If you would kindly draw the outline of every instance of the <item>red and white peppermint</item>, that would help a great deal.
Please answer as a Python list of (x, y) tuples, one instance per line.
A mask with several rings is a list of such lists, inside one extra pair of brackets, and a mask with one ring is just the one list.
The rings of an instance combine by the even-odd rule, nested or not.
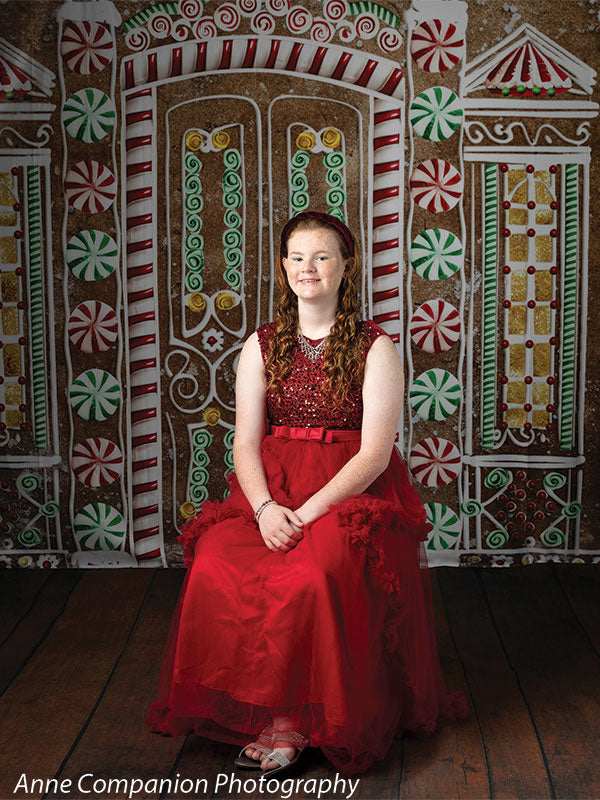
[(72, 470), (80, 482), (88, 487), (95, 488), (103, 487), (111, 484), (121, 476), (123, 468), (123, 454), (117, 445), (107, 439), (96, 437), (91, 437), (74, 446), (71, 461)]
[(103, 70), (111, 61), (114, 56), (114, 42), (107, 28), (100, 23), (84, 20), (82, 21), (70, 21), (64, 30), (61, 41), (60, 52), (67, 66), (74, 72), (81, 75), (89, 75)]
[(115, 199), (117, 188), (115, 177), (111, 171), (105, 166), (96, 161), (87, 160), (79, 162), (70, 169), (65, 177), (64, 186), (66, 198), (70, 206), (78, 210), (90, 213), (98, 213), (104, 211), (111, 206)]
[(118, 333), (118, 321), (114, 310), (108, 305), (100, 301), (86, 301), (78, 305), (70, 315), (68, 323), (68, 335), (73, 345), (86, 353), (94, 353), (108, 350), (116, 341)]
[(448, 484), (457, 478), (460, 472), (461, 460), (458, 448), (451, 442), (445, 439), (436, 437), (431, 437), (419, 441), (411, 451), (409, 457), (409, 467), (416, 480), (422, 485), (428, 487), (437, 487)]
[(428, 353), (437, 353), (448, 350), (458, 341), (460, 335), (461, 323), (457, 309), (449, 303), (438, 298), (425, 302), (416, 309), (411, 318), (409, 326), (410, 335), (416, 346)]
[(444, 212), (452, 208), (457, 204), (463, 193), (463, 178), (455, 167), (447, 161), (435, 158), (421, 163), (413, 171), (410, 181), (410, 192), (415, 203), (426, 210), (433, 212)]
[(411, 55), (420, 68), (427, 72), (433, 73), (446, 71), (455, 66), (462, 59), (464, 44), (464, 38), (457, 33), (456, 27), (453, 23), (440, 21), (439, 18), (422, 22), (416, 27), (412, 34), (410, 48)]

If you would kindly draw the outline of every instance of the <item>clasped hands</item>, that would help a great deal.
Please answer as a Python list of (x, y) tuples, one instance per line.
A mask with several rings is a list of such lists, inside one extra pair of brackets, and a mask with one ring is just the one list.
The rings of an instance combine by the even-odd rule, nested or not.
[(302, 506), (295, 511), (276, 503), (271, 503), (260, 513), (258, 525), (262, 538), (269, 549), (273, 551), (287, 552), (295, 546), (303, 537), (303, 526), (317, 517), (310, 517), (309, 512)]

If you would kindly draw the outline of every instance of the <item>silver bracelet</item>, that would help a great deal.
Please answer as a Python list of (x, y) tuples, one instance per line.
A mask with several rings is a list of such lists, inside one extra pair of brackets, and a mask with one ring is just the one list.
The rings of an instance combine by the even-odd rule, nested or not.
[(272, 499), (267, 499), (269, 500), (264, 501), (255, 512), (255, 518), (258, 523), (259, 517), (260, 515), (266, 506), (272, 503), (276, 503), (276, 501)]

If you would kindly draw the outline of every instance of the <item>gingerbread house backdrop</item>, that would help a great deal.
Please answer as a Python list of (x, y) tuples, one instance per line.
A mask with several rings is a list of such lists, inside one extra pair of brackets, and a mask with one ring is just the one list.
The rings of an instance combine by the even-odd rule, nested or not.
[(600, 238), (593, 220), (599, 103), (594, 101), (599, 13), (592, 2), (553, 4), (532, 0), (513, 6), (493, 0), (383, 0), (184, 0), (152, 3), (93, 0), (52, 3), (3, 0), (0, 48), (0, 566), (19, 568), (181, 565), (177, 532), (207, 499), (224, 497), (232, 464), (235, 369), (242, 344), (258, 325), (273, 318), (274, 256), (278, 232), (289, 215), (313, 206), (348, 220), (361, 241), (363, 265), (362, 309), (394, 338), (404, 362), (407, 392), (397, 443), (419, 485), (433, 529), (426, 547), (430, 565), (524, 566), (538, 561), (595, 562), (600, 559), (600, 533), (596, 524), (598, 472), (594, 330), (600, 322), (596, 268)]

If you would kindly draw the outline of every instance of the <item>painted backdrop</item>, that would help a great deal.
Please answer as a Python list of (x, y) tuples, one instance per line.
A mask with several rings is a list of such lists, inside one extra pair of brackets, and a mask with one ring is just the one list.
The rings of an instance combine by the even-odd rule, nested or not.
[(5, 567), (164, 566), (183, 563), (175, 536), (206, 500), (225, 496), (232, 464), (235, 371), (242, 343), (262, 323), (272, 319), (274, 259), (279, 231), (287, 217), (311, 206), (348, 220), (359, 238), (363, 263), (362, 312), (389, 331), (404, 361), (407, 391), (397, 444), (417, 481), (433, 527), (427, 547), (430, 564), (508, 566), (544, 561), (599, 562), (597, 386), (585, 378), (597, 361), (588, 325), (599, 325), (596, 256), (600, 242), (593, 216), (597, 196), (598, 114), (595, 89), (599, 12), (592, 2), (521, 2), (518, 7), (494, 0), (419, 0), (381, 3), (365, 0), (191, 0), (162, 2), (2, 0), (0, 52), (0, 565)]

